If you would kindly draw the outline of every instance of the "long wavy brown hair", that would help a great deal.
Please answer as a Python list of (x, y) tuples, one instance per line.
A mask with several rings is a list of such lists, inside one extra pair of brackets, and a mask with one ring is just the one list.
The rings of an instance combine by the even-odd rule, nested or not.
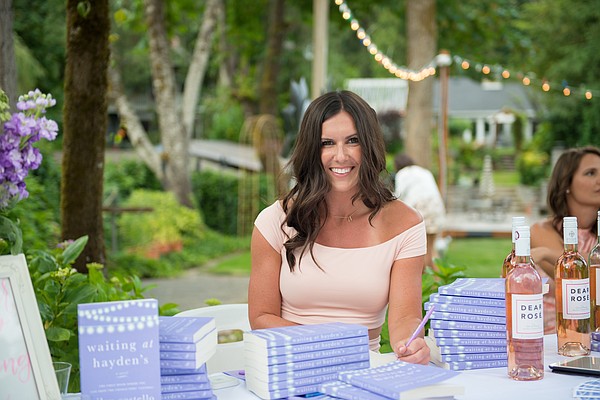
[(296, 264), (296, 250), (300, 249), (299, 263), (307, 248), (317, 266), (313, 251), (314, 243), (328, 215), (326, 197), (331, 188), (321, 161), (321, 145), (322, 126), (324, 122), (343, 111), (347, 112), (354, 120), (362, 155), (359, 171), (359, 189), (352, 201), (361, 200), (370, 210), (369, 223), (386, 203), (394, 199), (393, 193), (382, 175), (386, 172), (385, 147), (383, 136), (375, 111), (360, 97), (351, 91), (337, 91), (324, 94), (312, 102), (305, 112), (289, 163), (295, 182), (294, 186), (284, 198), (282, 203), (286, 216), (282, 226), (289, 226), (298, 232), (284, 243), (289, 268), (292, 272)]
[[(550, 178), (548, 185), (547, 203), (553, 215), (552, 224), (556, 231), (561, 233), (563, 217), (570, 215), (567, 204), (567, 191), (571, 185), (575, 174), (583, 157), (588, 154), (593, 154), (600, 157), (600, 149), (592, 146), (576, 148), (569, 149), (562, 153), (557, 160)], [(594, 224), (592, 232), (597, 234), (597, 224)]]

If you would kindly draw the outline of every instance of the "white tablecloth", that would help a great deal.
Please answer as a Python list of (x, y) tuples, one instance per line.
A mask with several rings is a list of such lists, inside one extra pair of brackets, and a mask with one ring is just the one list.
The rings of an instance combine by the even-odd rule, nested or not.
[[(546, 374), (542, 380), (529, 382), (518, 382), (507, 377), (507, 367), (498, 368), (463, 371), (457, 376), (444, 382), (459, 384), (465, 386), (465, 395), (455, 397), (459, 400), (550, 400), (573, 399), (573, 388), (583, 382), (594, 378), (586, 376), (559, 374), (550, 371), (548, 364), (569, 358), (557, 355), (556, 335), (546, 335), (544, 339)], [(259, 398), (245, 388), (245, 382), (241, 381), (237, 386), (213, 390), (219, 400), (255, 400)], [(394, 359), (393, 354), (373, 354), (372, 365), (379, 365)], [(211, 376), (218, 379), (220, 374), (214, 374)]]

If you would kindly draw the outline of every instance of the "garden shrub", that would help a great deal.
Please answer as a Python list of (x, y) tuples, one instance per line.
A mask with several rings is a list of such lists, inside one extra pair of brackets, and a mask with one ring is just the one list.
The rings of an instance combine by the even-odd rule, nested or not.
[(524, 185), (528, 185), (532, 186), (539, 185), (539, 183), (547, 177), (548, 171), (548, 166), (549, 158), (547, 154), (539, 151), (532, 147), (523, 151), (522, 151), (517, 160), (517, 168), (519, 175), (520, 183)]
[[(238, 203), (240, 179), (250, 179), (256, 176), (250, 175), (241, 177), (227, 172), (208, 169), (192, 173), (192, 189), (194, 197), (201, 211), (207, 226), (217, 231), (227, 235), (237, 235), (238, 229)], [(276, 200), (267, 196), (268, 190), (269, 180), (264, 174), (260, 174), (258, 186), (258, 212)]]
[(104, 171), (104, 186), (105, 198), (112, 193), (117, 192), (119, 198), (116, 200), (125, 199), (136, 189), (161, 190), (162, 188), (161, 184), (154, 174), (142, 161), (136, 160), (124, 160), (117, 162), (107, 162)]
[(123, 203), (124, 207), (153, 207), (151, 212), (124, 213), (118, 218), (119, 237), (123, 245), (135, 253), (144, 255), (151, 258), (157, 258), (161, 255), (173, 251), (180, 251), (183, 246), (183, 238), (187, 236), (200, 241), (204, 233), (205, 227), (201, 217), (197, 210), (188, 208), (179, 204), (171, 192), (166, 192), (136, 189)]

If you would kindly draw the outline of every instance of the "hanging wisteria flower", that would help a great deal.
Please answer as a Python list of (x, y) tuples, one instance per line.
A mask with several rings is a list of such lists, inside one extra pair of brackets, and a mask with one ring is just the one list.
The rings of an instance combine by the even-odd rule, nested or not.
[[(30, 170), (36, 170), (40, 165), (43, 158), (39, 150), (33, 145), (41, 139), (52, 141), (57, 137), (58, 127), (56, 122), (45, 117), (46, 109), (55, 105), (57, 101), (49, 94), (45, 94), (37, 89), (19, 97), (16, 107), (18, 111), (12, 114), (8, 112), (9, 108), (8, 99), (5, 93), (0, 88), (0, 121), (2, 129), (0, 133), (0, 212), (4, 212), (21, 199), (28, 197), (25, 180)], [(21, 239), (19, 230), (15, 223), (4, 216), (0, 214), (0, 236), (0, 245), (2, 240), (9, 241), (11, 248), (11, 253), (20, 252)], [(0, 246), (0, 255), (2, 250)]]

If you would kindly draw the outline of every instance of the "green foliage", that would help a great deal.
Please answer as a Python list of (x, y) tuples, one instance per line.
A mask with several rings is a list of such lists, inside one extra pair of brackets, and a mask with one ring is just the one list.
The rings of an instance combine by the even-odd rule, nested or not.
[(548, 168), (549, 158), (547, 154), (536, 150), (532, 145), (529, 148), (521, 152), (521, 153), (517, 159), (517, 169), (520, 175), (520, 183), (526, 185), (532, 186), (537, 185), (548, 176)]
[(228, 140), (238, 142), (240, 138), (240, 134), (244, 121), (244, 114), (240, 102), (232, 98), (229, 93), (225, 93), (220, 90), (214, 97), (210, 96), (206, 96), (203, 100), (203, 127), (201, 131), (203, 139), (213, 139)]
[(136, 160), (124, 160), (117, 162), (107, 162), (104, 171), (104, 192), (109, 195), (116, 192), (120, 198), (125, 199), (136, 189), (161, 190), (161, 184), (158, 180), (155, 175), (143, 162)]
[[(143, 293), (147, 288), (143, 287), (139, 278), (134, 275), (126, 277), (114, 277), (107, 279), (102, 272), (102, 266), (98, 264), (88, 264), (88, 274), (82, 274), (72, 268), (72, 264), (82, 251), (89, 239), (85, 236), (49, 251), (38, 250), (31, 252), (28, 256), (28, 266), (47, 339), (53, 360), (70, 362), (73, 367), (69, 384), (69, 392), (79, 392), (79, 368), (77, 314), (77, 304), (136, 299), (143, 298)], [(169, 310), (171, 305), (164, 309)]]
[(119, 218), (119, 233), (125, 246), (137, 248), (143, 251), (149, 250), (149, 247), (182, 243), (185, 235), (198, 240), (202, 239), (204, 227), (200, 214), (195, 210), (183, 206), (178, 203), (173, 193), (147, 190), (137, 189), (122, 203), (124, 207), (152, 207), (154, 211), (139, 213), (124, 213)]
[[(192, 174), (192, 189), (194, 197), (202, 212), (207, 226), (219, 232), (230, 235), (236, 235), (238, 231), (238, 200), (240, 179), (255, 179), (255, 176), (249, 175), (244, 175), (240, 176), (225, 172), (206, 169)], [(258, 209), (260, 211), (275, 200), (267, 198), (268, 188), (268, 178), (262, 173), (259, 178), (257, 198), (252, 199), (259, 202)]]
[(42, 150), (44, 159), (39, 168), (31, 172), (25, 181), (29, 194), (28, 198), (18, 202), (9, 212), (9, 217), (14, 221), (18, 221), (23, 237), (23, 248), (27, 251), (35, 249), (45, 249), (59, 241), (60, 237), (59, 211), (60, 199), (60, 173), (49, 152)]

